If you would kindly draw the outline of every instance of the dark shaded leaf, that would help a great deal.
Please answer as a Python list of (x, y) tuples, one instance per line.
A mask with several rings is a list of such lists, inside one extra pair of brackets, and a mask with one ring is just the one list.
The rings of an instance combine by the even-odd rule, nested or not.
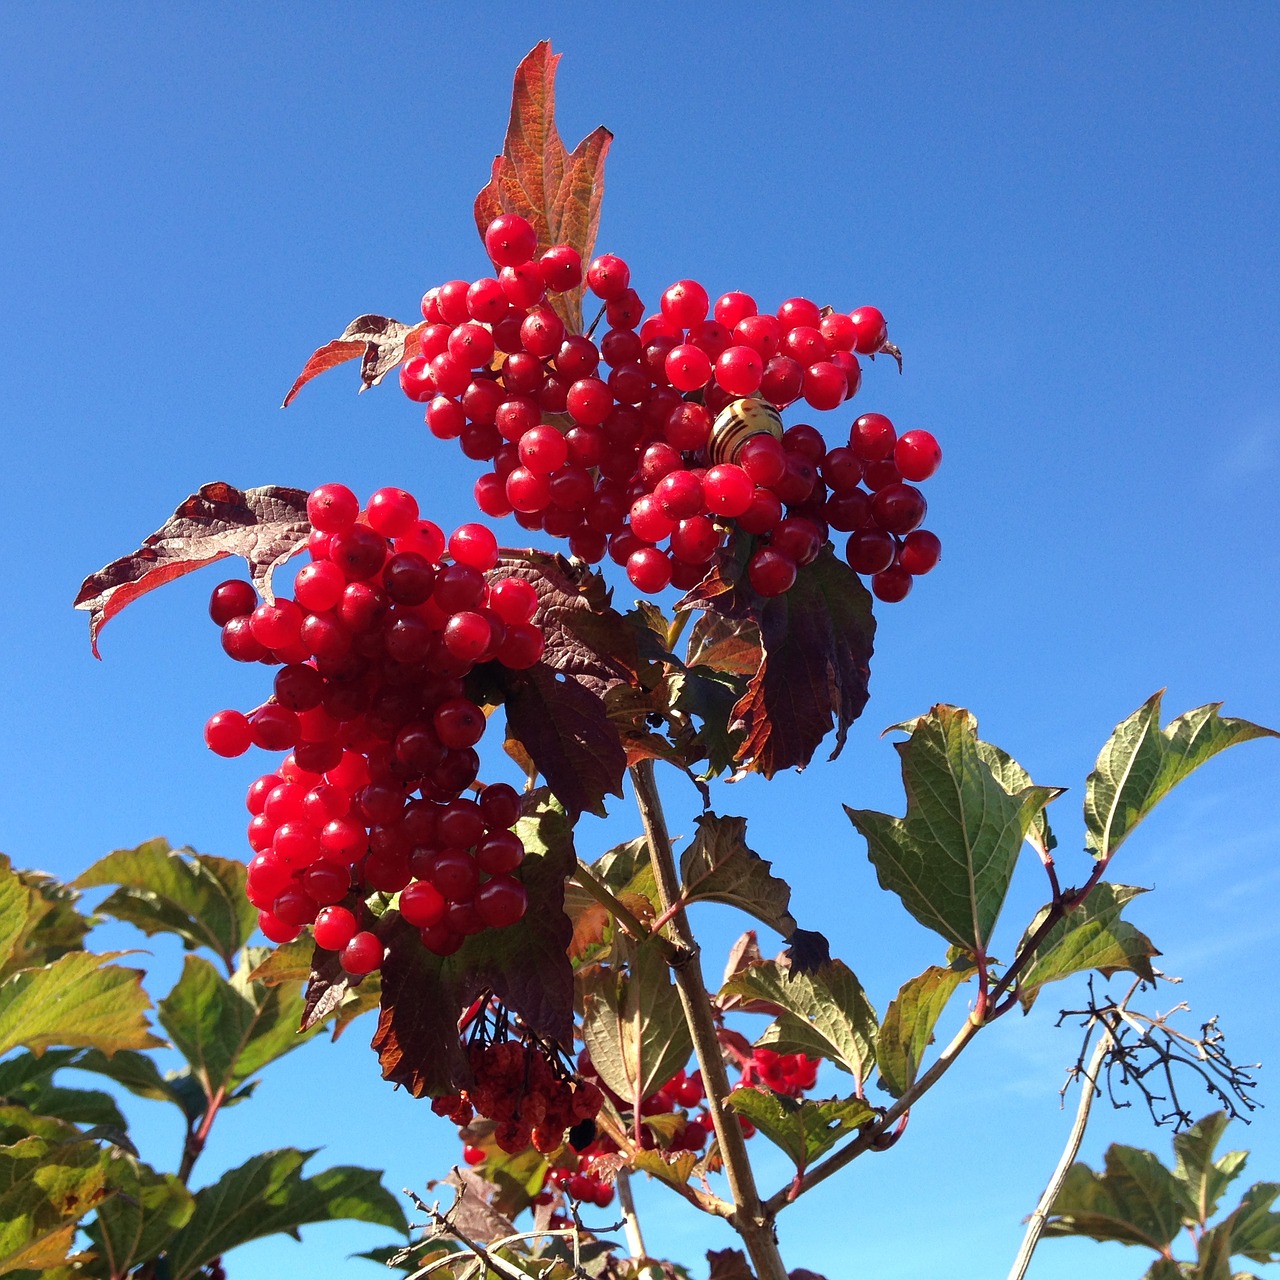
[(152, 1004), (141, 984), (143, 972), (106, 963), (121, 953), (68, 952), (48, 967), (20, 972), (0, 986), (0, 1056), (17, 1046), (38, 1050), (57, 1045), (95, 1047), (108, 1051), (157, 1047), (164, 1043), (150, 1033), (146, 1015)]
[(845, 1135), (876, 1116), (875, 1110), (863, 1100), (857, 1098), (816, 1100), (797, 1100), (781, 1094), (754, 1088), (735, 1088), (726, 1100), (741, 1115), (745, 1117), (789, 1156), (801, 1174)]
[[(1149, 959), (1160, 954), (1147, 936), (1121, 917), (1124, 906), (1145, 889), (1103, 881), (1097, 884), (1086, 899), (1062, 919), (1041, 942), (1023, 973), (1019, 985), (1019, 998), (1024, 1010), (1029, 1010), (1042, 987), (1075, 973), (1096, 970), (1107, 976), (1119, 971), (1133, 972), (1149, 982), (1155, 981)], [(1019, 953), (1051, 909), (1046, 905), (1035, 917), (1019, 945)]]
[(572, 1044), (573, 972), (566, 953), (572, 929), (564, 910), (564, 882), (576, 863), (571, 826), (564, 813), (543, 791), (525, 797), (525, 815), (515, 828), (527, 852), (520, 871), (530, 902), (525, 916), (517, 925), (472, 936), (450, 957), (438, 957), (423, 949), (417, 932), (392, 911), (383, 916), (377, 930), (389, 947), (382, 971), (382, 1006), (372, 1045), (379, 1055), (384, 1078), (406, 1087), (415, 1096), (447, 1092), (468, 1084), (469, 1068), (458, 1037), (457, 1019), (483, 991), (490, 990), (542, 1037), (568, 1047)]
[(335, 1167), (309, 1178), (302, 1177), (302, 1166), (314, 1152), (285, 1149), (259, 1154), (196, 1193), (194, 1214), (169, 1243), (168, 1256), (171, 1280), (188, 1280), (206, 1263), (244, 1242), (281, 1232), (295, 1233), (305, 1223), (346, 1219), (365, 1221), (407, 1233), (407, 1224), (397, 1199), (381, 1186), (381, 1172), (353, 1167)]
[(241, 861), (197, 854), (188, 849), (175, 850), (161, 837), (131, 850), (116, 850), (98, 861), (73, 882), (78, 889), (113, 884), (121, 887), (101, 904), (98, 910), (133, 924), (149, 935), (165, 931), (180, 936), (187, 951), (203, 945), (214, 951), (232, 972), (235, 956), (257, 927), (257, 911), (245, 896), (246, 868)]
[[(456, 1194), (455, 1205), (448, 1210), (451, 1221), (462, 1233), (478, 1243), (485, 1244), (514, 1234), (517, 1229), (509, 1216), (494, 1206), (493, 1200), (498, 1189), (496, 1185), (472, 1170), (460, 1167), (455, 1169), (445, 1178), (428, 1186), (432, 1189), (440, 1185), (452, 1187)], [(436, 1226), (429, 1229), (428, 1235), (445, 1235), (441, 1228)]]
[(1184, 1220), (1195, 1213), (1180, 1184), (1151, 1152), (1114, 1143), (1105, 1154), (1105, 1172), (1099, 1175), (1082, 1163), (1076, 1163), (1069, 1169), (1045, 1227), (1046, 1236), (1082, 1235), (1095, 1239), (1147, 1246), (1163, 1253), (1181, 1229)]
[(115, 1153), (110, 1172), (111, 1183), (118, 1193), (100, 1207), (88, 1234), (95, 1250), (107, 1265), (110, 1276), (126, 1276), (133, 1266), (156, 1258), (173, 1235), (190, 1220), (195, 1209), (195, 1199), (179, 1178), (172, 1174), (161, 1174), (128, 1153)]
[(814, 972), (832, 961), (829, 941), (821, 932), (796, 928), (786, 939), (787, 943), (783, 955), (793, 973), (801, 974)]
[(153, 1059), (145, 1054), (121, 1049), (107, 1055), (97, 1048), (77, 1052), (73, 1062), (64, 1065), (106, 1076), (138, 1096), (150, 1099), (172, 1101), (182, 1106), (172, 1081), (162, 1076)]
[(947, 968), (932, 966), (903, 985), (889, 1006), (879, 1030), (876, 1051), (881, 1086), (893, 1097), (899, 1098), (914, 1082), (926, 1048), (933, 1040), (933, 1031), (938, 1019), (957, 986), (969, 979), (975, 970), (971, 963)]
[(230, 981), (222, 978), (208, 961), (198, 956), (187, 956), (180, 980), (159, 1005), (159, 1019), (175, 1045), (191, 1065), (192, 1071), (207, 1099), (230, 1092), (270, 1062), (302, 1044), (309, 1036), (299, 1031), (304, 1003), (296, 986), (267, 986), (248, 977), (262, 953), (254, 949), (245, 952), (240, 967)]
[(984, 952), (1001, 909), (1021, 847), (1039, 812), (1061, 791), (1033, 785), (1011, 793), (992, 768), (990, 747), (977, 738), (977, 720), (965, 709), (938, 705), (926, 716), (897, 727), (911, 733), (907, 741), (894, 745), (900, 756), (907, 807), (906, 819), (846, 806), (846, 813), (867, 841), (869, 854), (882, 887), (898, 894), (907, 910), (921, 923), (966, 950)]
[(1280, 733), (1245, 720), (1220, 717), (1218, 704), (1210, 704), (1180, 715), (1164, 730), (1159, 729), (1162, 692), (1158, 692), (1120, 724), (1103, 748), (1087, 781), (1085, 798), (1086, 846), (1095, 858), (1110, 857), (1131, 832), (1165, 795), (1199, 766), (1229, 746), (1260, 737), (1280, 737)]
[(746, 819), (706, 813), (697, 817), (697, 836), (681, 855), (680, 866), (684, 897), (689, 901), (714, 901), (739, 908), (786, 937), (796, 930), (796, 922), (789, 912), (790, 886), (771, 874), (771, 864), (748, 846), (745, 841)]
[(774, 960), (748, 966), (723, 986), (720, 995), (733, 994), (767, 1002), (782, 1009), (767, 1043), (781, 1051), (801, 1051), (822, 1056), (851, 1072), (861, 1082), (868, 1077), (875, 1062), (876, 1015), (855, 975), (842, 961), (836, 960), (813, 973), (795, 973)]
[(805, 766), (833, 724), (837, 732), (833, 759), (841, 750), (850, 727), (867, 702), (874, 627), (870, 598), (857, 575), (826, 546), (816, 560), (800, 570), (794, 587), (785, 595), (765, 600), (755, 594), (745, 579), (746, 544), (735, 538), (704, 582), (681, 600), (679, 610), (696, 608), (758, 627), (762, 645), (761, 662), (733, 711), (734, 721), (746, 732), (737, 763), (770, 777), (780, 769)]
[(306, 515), (306, 491), (278, 486), (267, 486), (241, 491), (222, 481), (205, 485), (185, 500), (159, 530), (145, 538), (138, 550), (116, 560), (84, 580), (73, 605), (90, 613), (90, 639), (95, 657), (100, 657), (96, 640), (103, 626), (134, 599), (183, 575), (230, 556), (241, 556), (247, 561), (255, 585), (266, 599), (272, 600), (271, 582), (273, 571), (304, 547), (311, 528)]
[(744, 1253), (736, 1248), (724, 1250), (708, 1250), (706, 1255), (709, 1266), (709, 1280), (756, 1280)]
[[(474, 213), (481, 238), (491, 221), (501, 213), (519, 213), (535, 227), (540, 252), (558, 243), (569, 243), (581, 253), (585, 264), (591, 257), (598, 228), (604, 164), (613, 134), (600, 126), (569, 155), (556, 126), (554, 88), (556, 68), (561, 55), (552, 54), (549, 41), (541, 41), (520, 63), (514, 77), (511, 113), (502, 153), (494, 159), (490, 181), (476, 198)], [(572, 332), (582, 333), (581, 287), (552, 299)]]
[(303, 386), (317, 376), (338, 365), (357, 358), (361, 359), (361, 392), (377, 384), (408, 355), (416, 354), (418, 338), (426, 322), (411, 326), (385, 316), (366, 314), (355, 318), (338, 338), (317, 349), (309, 359), (287, 394), (281, 407), (288, 407)]
[(594, 966), (580, 975), (583, 1009), (582, 1035), (593, 1064), (607, 1086), (617, 1095), (633, 1105), (654, 1092), (686, 1064), (692, 1052), (692, 1043), (681, 1004), (666, 962), (652, 945), (633, 945), (619, 937), (615, 941), (615, 957), (627, 959), (627, 971), (618, 966)]

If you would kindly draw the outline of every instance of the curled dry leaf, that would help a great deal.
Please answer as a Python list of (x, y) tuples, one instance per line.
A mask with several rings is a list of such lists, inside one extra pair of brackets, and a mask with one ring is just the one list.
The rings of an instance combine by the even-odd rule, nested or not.
[(284, 398), (282, 407), (288, 407), (302, 387), (318, 375), (338, 365), (357, 358), (361, 359), (361, 391), (378, 384), (389, 371), (401, 363), (407, 351), (413, 351), (419, 334), (425, 326), (425, 322), (412, 326), (385, 316), (366, 314), (355, 318), (338, 338), (317, 349), (312, 355)]
[(90, 613), (90, 639), (95, 657), (100, 657), (96, 638), (107, 621), (143, 594), (215, 561), (237, 555), (246, 559), (255, 585), (266, 600), (272, 600), (271, 579), (275, 569), (304, 547), (311, 528), (306, 513), (307, 491), (280, 486), (264, 486), (241, 491), (222, 481), (205, 485), (186, 499), (160, 529), (145, 538), (139, 548), (85, 578), (73, 605)]

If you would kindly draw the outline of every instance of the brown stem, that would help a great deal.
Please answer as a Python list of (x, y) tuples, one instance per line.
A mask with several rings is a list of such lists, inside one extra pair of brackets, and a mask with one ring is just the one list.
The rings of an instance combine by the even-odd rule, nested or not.
[[(787, 1272), (779, 1252), (773, 1224), (773, 1212), (762, 1206), (737, 1113), (723, 1104), (731, 1090), (721, 1052), (712, 1007), (700, 966), (697, 947), (684, 908), (676, 907), (668, 925), (677, 947), (687, 954), (671, 968), (706, 1090), (707, 1100), (735, 1210), (729, 1220), (745, 1243), (759, 1280), (787, 1280)], [(680, 888), (675, 859), (656, 784), (652, 760), (642, 760), (629, 768), (644, 828), (663, 912), (669, 912), (680, 900)]]

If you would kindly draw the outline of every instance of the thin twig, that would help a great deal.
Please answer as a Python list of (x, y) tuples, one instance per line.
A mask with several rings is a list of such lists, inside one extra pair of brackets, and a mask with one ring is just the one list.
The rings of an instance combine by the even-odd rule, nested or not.
[[(1074, 1122), (1059, 1160), (1034, 1211), (1030, 1216), (1021, 1246), (1009, 1273), (1008, 1280), (1023, 1280), (1067, 1173), (1079, 1153), (1095, 1097), (1101, 1093), (1098, 1082), (1103, 1063), (1114, 1042), (1111, 1024), (1104, 1019), (1099, 1019), (1102, 1031), (1088, 1064), (1080, 1073), (1082, 1077), (1081, 1094)], [(1120, 1014), (1141, 985), (1139, 978), (1115, 1008)]]
[[(723, 1104), (731, 1090), (721, 1052), (710, 999), (701, 969), (697, 947), (683, 908), (673, 914), (668, 926), (685, 957), (671, 967), (706, 1091), (707, 1105), (714, 1126), (735, 1210), (730, 1220), (747, 1247), (759, 1280), (786, 1280), (787, 1272), (778, 1249), (771, 1212), (762, 1206), (738, 1116)], [(680, 884), (673, 851), (654, 776), (653, 761), (646, 758), (629, 768), (650, 852), (661, 907), (664, 912), (680, 899)]]

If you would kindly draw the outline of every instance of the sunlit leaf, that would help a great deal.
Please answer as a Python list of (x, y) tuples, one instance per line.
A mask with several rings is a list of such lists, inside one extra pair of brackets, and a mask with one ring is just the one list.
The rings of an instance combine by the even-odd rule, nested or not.
[(267, 486), (241, 491), (222, 481), (202, 486), (197, 493), (188, 497), (160, 529), (145, 538), (139, 548), (85, 578), (73, 606), (90, 612), (90, 642), (98, 658), (97, 638), (103, 626), (133, 600), (183, 575), (232, 555), (245, 558), (256, 586), (270, 600), (273, 571), (304, 547), (311, 528), (306, 515), (306, 491), (278, 486)]
[(1280, 737), (1277, 732), (1242, 719), (1224, 718), (1217, 713), (1221, 704), (1210, 704), (1185, 713), (1160, 730), (1161, 693), (1157, 693), (1117, 727), (1099, 755), (1095, 768), (1087, 780), (1084, 806), (1087, 848), (1096, 858), (1110, 857), (1160, 800), (1201, 764), (1232, 745), (1260, 737)]
[(861, 1082), (868, 1077), (875, 1063), (876, 1015), (856, 976), (842, 961), (835, 960), (813, 972), (797, 973), (773, 960), (747, 966), (722, 987), (721, 994), (737, 995), (771, 1003), (783, 1011), (776, 1021), (776, 1034), (768, 1043), (781, 1051), (799, 1051), (822, 1056), (851, 1072)]
[(340, 364), (360, 358), (361, 392), (381, 382), (388, 372), (417, 351), (417, 340), (426, 323), (410, 326), (385, 316), (367, 314), (356, 317), (338, 338), (317, 349), (309, 359), (284, 399), (282, 407), (288, 407), (303, 386), (319, 375)]
[[(1126, 904), (1146, 889), (1100, 881), (1084, 901), (1055, 925), (1040, 943), (1019, 982), (1019, 998), (1025, 1011), (1029, 1010), (1043, 986), (1079, 972), (1095, 970), (1107, 976), (1119, 971), (1130, 971), (1150, 982), (1156, 980), (1149, 961), (1160, 954), (1148, 937), (1120, 916)], [(1051, 909), (1048, 905), (1036, 915), (1018, 948), (1020, 952)]]
[(151, 1048), (164, 1043), (149, 1032), (146, 1014), (152, 1005), (141, 983), (143, 972), (107, 963), (121, 953), (94, 954), (72, 951), (46, 967), (17, 973), (0, 986), (0, 1056), (18, 1046), (37, 1050), (56, 1045), (94, 1047), (104, 1050)]
[(132, 1267), (156, 1258), (175, 1232), (189, 1221), (195, 1209), (195, 1198), (175, 1174), (159, 1173), (143, 1162), (125, 1152), (116, 1152), (110, 1168), (111, 1183), (118, 1193), (100, 1207), (88, 1234), (95, 1250), (107, 1265), (111, 1276), (126, 1276)]
[(961, 964), (954, 967), (932, 966), (903, 985), (888, 1007), (880, 1027), (876, 1047), (876, 1057), (881, 1086), (897, 1099), (914, 1083), (926, 1049), (933, 1039), (933, 1031), (939, 1017), (957, 987), (974, 974), (973, 964)]
[(846, 813), (864, 837), (881, 886), (897, 894), (911, 915), (950, 942), (970, 951), (984, 952), (1004, 901), (1019, 852), (1038, 815), (1059, 790), (1032, 785), (1010, 793), (992, 767), (990, 747), (978, 740), (976, 719), (965, 709), (941, 705), (904, 727), (911, 737), (897, 744), (908, 805), (905, 818), (846, 807)]
[(778, 1093), (751, 1088), (736, 1088), (728, 1097), (729, 1104), (786, 1153), (801, 1173), (837, 1143), (843, 1136), (876, 1116), (874, 1109), (863, 1100), (857, 1098), (814, 1100), (797, 1100)]
[(169, 1243), (167, 1251), (171, 1280), (185, 1280), (195, 1274), (204, 1264), (242, 1243), (280, 1232), (294, 1233), (306, 1223), (345, 1219), (369, 1222), (406, 1233), (408, 1227), (397, 1199), (382, 1187), (380, 1172), (354, 1167), (335, 1167), (308, 1178), (302, 1176), (302, 1165), (315, 1153), (286, 1149), (262, 1153), (223, 1175), (215, 1184), (196, 1192), (194, 1214)]
[(232, 970), (235, 956), (257, 927), (257, 911), (245, 896), (246, 866), (240, 861), (174, 849), (163, 839), (153, 839), (134, 849), (114, 851), (95, 863), (73, 883), (79, 888), (120, 885), (97, 910), (133, 924), (149, 935), (165, 931), (180, 936), (186, 949), (207, 946)]

